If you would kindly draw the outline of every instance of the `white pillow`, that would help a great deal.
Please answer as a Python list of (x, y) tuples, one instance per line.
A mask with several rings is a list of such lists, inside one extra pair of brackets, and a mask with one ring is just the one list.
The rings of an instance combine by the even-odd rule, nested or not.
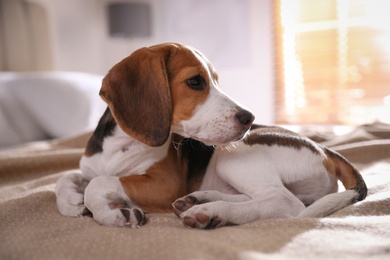
[(107, 105), (99, 98), (99, 92), (103, 76), (85, 73), (71, 72), (30, 72), (28, 73), (0, 73), (0, 145), (8, 145), (18, 142), (23, 142), (46, 138), (47, 137), (54, 138), (73, 135), (92, 130), (96, 127), (96, 126)]

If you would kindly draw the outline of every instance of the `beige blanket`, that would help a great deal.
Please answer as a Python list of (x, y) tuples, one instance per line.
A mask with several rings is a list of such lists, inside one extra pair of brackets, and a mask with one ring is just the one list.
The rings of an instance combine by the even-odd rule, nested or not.
[(279, 259), (283, 258), (318, 259), (390, 259), (390, 126), (381, 124), (360, 127), (348, 135), (336, 136), (331, 133), (304, 131), (308, 135), (331, 146), (352, 161), (362, 172), (369, 188), (369, 193), (366, 200), (344, 209), (326, 218), (280, 219), (258, 220), (244, 225), (226, 227), (213, 230), (197, 230), (185, 228), (174, 214), (147, 214), (147, 224), (138, 229), (116, 228), (100, 226), (89, 217), (69, 218), (61, 216), (56, 207), (54, 189), (56, 180), (67, 170), (76, 168), (88, 135), (70, 139), (28, 144), (19, 148), (0, 153), (0, 259)]

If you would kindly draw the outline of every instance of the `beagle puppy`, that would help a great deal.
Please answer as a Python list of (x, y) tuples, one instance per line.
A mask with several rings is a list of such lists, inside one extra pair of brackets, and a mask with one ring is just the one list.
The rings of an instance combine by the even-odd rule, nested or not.
[[(254, 126), (249, 130), (255, 117), (218, 89), (218, 75), (208, 60), (198, 51), (190, 47), (174, 43), (168, 43), (140, 49), (114, 66), (103, 80), (100, 95), (108, 105), (87, 145), (84, 155), (80, 162), (80, 171), (67, 174), (58, 180), (55, 191), (59, 210), (63, 215), (73, 217), (91, 214), (96, 221), (102, 225), (140, 227), (145, 221), (145, 212), (172, 212), (172, 208), (186, 226), (200, 228), (212, 228), (230, 224), (242, 224), (259, 218), (324, 216), (366, 197), (367, 190), (364, 181), (358, 171), (346, 160), (338, 154), (290, 131), (276, 127)], [(336, 193), (338, 178), (344, 185), (347, 191)]]
[(109, 226), (129, 226), (134, 228), (143, 225), (146, 212), (172, 212), (171, 204), (176, 199), (196, 189), (197, 173), (204, 173), (213, 150), (205, 145), (221, 145), (242, 139), (249, 129), (254, 119), (253, 115), (230, 98), (219, 89), (217, 73), (204, 55), (190, 47), (175, 43), (167, 43), (137, 50), (114, 66), (103, 79), (100, 96), (109, 105), (88, 143), (80, 163), (80, 170), (65, 175), (57, 181), (55, 190), (58, 209), (65, 216), (73, 217), (91, 214), (98, 223)]
[[(203, 229), (214, 228), (232, 224), (243, 224), (257, 219), (299, 217), (323, 217), (355, 202), (363, 200), (367, 194), (367, 187), (360, 173), (341, 155), (306, 138), (280, 127), (258, 126), (253, 126), (251, 131), (243, 140), (216, 148), (208, 166), (200, 190), (178, 199), (173, 203), (174, 211), (182, 220), (185, 226)], [(346, 190), (337, 194), (339, 179)]]

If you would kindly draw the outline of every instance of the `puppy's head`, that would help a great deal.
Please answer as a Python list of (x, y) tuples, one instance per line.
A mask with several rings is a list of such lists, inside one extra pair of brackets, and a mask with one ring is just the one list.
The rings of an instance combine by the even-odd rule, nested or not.
[(242, 138), (249, 128), (254, 119), (253, 115), (220, 91), (218, 84), (218, 77), (210, 63), (201, 53), (190, 47), (179, 44), (168, 43), (140, 49), (114, 66), (104, 79), (100, 93), (101, 97), (106, 101), (114, 117), (121, 129), (129, 135), (151, 146), (159, 146), (165, 143), (169, 136), (171, 131), (186, 137), (190, 137), (209, 144), (222, 144)]

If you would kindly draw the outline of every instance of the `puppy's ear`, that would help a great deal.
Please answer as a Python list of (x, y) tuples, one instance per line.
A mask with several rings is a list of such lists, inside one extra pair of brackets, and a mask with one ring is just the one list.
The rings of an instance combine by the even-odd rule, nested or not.
[(108, 105), (116, 121), (124, 132), (142, 142), (148, 145), (156, 147), (164, 144), (169, 136), (172, 117), (171, 99), (166, 65), (169, 54), (169, 48), (143, 48), (136, 51), (128, 57), (124, 59), (112, 68), (103, 80), (100, 95)]

